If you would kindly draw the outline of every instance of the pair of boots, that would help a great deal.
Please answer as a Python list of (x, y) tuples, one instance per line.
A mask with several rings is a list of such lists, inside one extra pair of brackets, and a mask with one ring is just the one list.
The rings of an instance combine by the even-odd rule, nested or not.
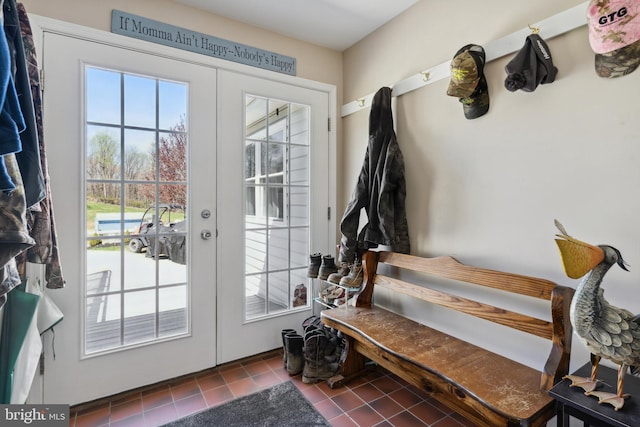
[(363, 264), (359, 261), (357, 261), (352, 264), (350, 264), (343, 262), (340, 268), (337, 272), (330, 274), (327, 279), (328, 282), (351, 288), (361, 288), (363, 281)]
[(327, 280), (328, 276), (338, 271), (338, 269), (335, 263), (334, 257), (330, 255), (324, 255), (324, 256), (320, 253), (315, 253), (310, 256), (310, 261), (307, 273), (307, 277), (312, 278), (318, 278), (321, 280)]
[(339, 372), (339, 360), (344, 347), (341, 338), (338, 334), (325, 327), (317, 316), (312, 316), (303, 322), (304, 337), (300, 335), (293, 329), (285, 329), (281, 330), (284, 351), (283, 358), (283, 363), (289, 375), (294, 376), (302, 373), (302, 382), (308, 384), (329, 379)]
[(341, 338), (334, 332), (322, 324), (320, 318), (316, 316), (311, 316), (304, 321), (302, 325), (304, 330), (304, 365), (302, 377), (302, 381), (307, 384), (329, 379), (338, 373), (339, 369), (339, 361), (343, 347)]

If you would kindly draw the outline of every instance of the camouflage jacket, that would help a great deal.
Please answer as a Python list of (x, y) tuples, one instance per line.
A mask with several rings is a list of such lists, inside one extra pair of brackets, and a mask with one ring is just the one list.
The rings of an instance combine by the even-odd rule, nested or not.
[[(352, 263), (362, 250), (380, 245), (390, 246), (394, 252), (409, 253), (410, 247), (405, 205), (406, 185), (404, 174), (404, 161), (394, 133), (391, 105), (391, 88), (383, 87), (373, 97), (369, 121), (369, 139), (364, 161), (357, 183), (342, 218), (340, 227), (342, 235), (339, 260), (343, 262)], [(360, 214), (364, 207), (369, 222), (358, 233)]]

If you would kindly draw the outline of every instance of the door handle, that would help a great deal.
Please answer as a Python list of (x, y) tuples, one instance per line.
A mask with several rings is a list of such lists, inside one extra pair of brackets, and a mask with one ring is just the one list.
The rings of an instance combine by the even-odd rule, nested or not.
[(203, 240), (207, 240), (211, 239), (212, 235), (212, 232), (209, 230), (202, 230), (201, 233), (201, 237)]

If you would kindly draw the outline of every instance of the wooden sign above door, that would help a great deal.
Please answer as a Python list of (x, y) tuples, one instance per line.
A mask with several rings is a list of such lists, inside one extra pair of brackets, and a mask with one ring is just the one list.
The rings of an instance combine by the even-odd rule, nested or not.
[(296, 75), (296, 59), (291, 57), (204, 34), (117, 10), (112, 10), (111, 32), (122, 35), (197, 53), (289, 75)]

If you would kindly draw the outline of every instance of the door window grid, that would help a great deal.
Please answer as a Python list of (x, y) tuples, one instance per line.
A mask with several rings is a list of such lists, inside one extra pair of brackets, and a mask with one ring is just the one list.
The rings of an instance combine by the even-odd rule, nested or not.
[(280, 314), (301, 307), (308, 307), (310, 301), (293, 298), (295, 287), (306, 286), (306, 264), (308, 256), (309, 226), (309, 107), (246, 94), (245, 134), (245, 322), (275, 314)]
[[(87, 279), (85, 298), (84, 351), (85, 355), (187, 334), (187, 324), (186, 235), (184, 209), (187, 191), (186, 172), (186, 84), (88, 66), (86, 70), (86, 127), (87, 149), (86, 157)], [(130, 252), (127, 245), (138, 238), (146, 243), (147, 254)], [(165, 253), (171, 242), (180, 242), (183, 248), (182, 256)], [(168, 213), (159, 202), (170, 197), (169, 205)], [(182, 206), (182, 214), (170, 216), (176, 206)]]

